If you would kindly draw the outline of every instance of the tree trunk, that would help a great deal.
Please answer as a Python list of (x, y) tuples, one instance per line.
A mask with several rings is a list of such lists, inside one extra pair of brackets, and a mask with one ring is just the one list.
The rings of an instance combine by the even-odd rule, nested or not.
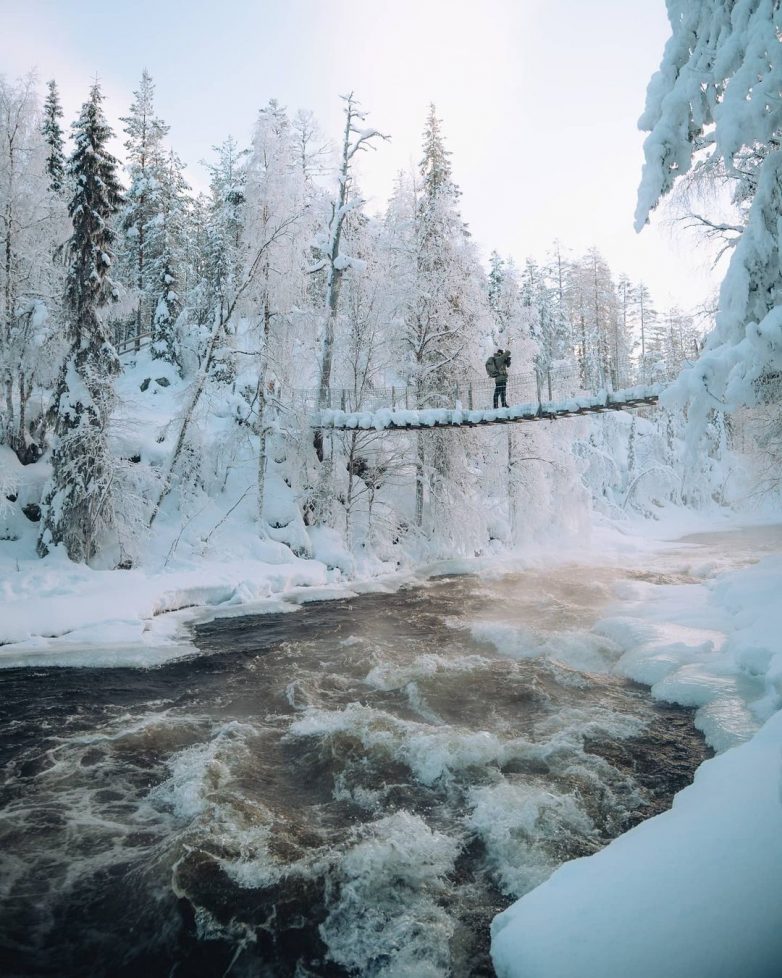
[[(9, 172), (10, 176), (9, 195), (5, 211), (4, 265), (5, 269), (3, 324), (3, 338), (6, 349), (10, 349), (12, 336), (15, 301), (13, 285), (13, 216), (12, 203), (13, 181), (13, 143), (9, 148)], [(14, 409), (13, 396), (14, 382), (12, 370), (10, 363), (6, 365), (4, 381), (7, 416), (4, 423), (6, 438), (10, 437), (14, 424)]]
[(356, 449), (356, 444), (358, 435), (356, 431), (352, 431), (350, 438), (350, 444), (348, 456), (348, 483), (346, 499), (346, 544), (349, 552), (352, 552), (352, 511), (354, 478), (354, 465)]
[[(265, 479), (267, 460), (267, 443), (266, 410), (268, 363), (268, 348), (270, 328), (270, 308), (267, 288), (263, 310), (263, 328), (261, 358), (259, 367), (258, 386), (258, 408), (259, 448), (257, 482), (259, 532), (263, 539), (267, 537), (267, 526), (264, 519)], [(268, 284), (268, 265), (266, 275)]]
[(424, 493), (425, 445), (424, 447), (423, 433), (419, 431), (417, 434), (417, 447), (416, 470), (415, 478), (416, 484), (416, 526), (421, 528), (423, 523)]

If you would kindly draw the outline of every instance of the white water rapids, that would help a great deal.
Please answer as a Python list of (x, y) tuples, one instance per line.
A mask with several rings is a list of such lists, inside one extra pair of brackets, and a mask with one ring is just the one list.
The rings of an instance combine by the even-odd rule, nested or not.
[(610, 674), (616, 650), (592, 627), (609, 606), (621, 613), (623, 585), (634, 579), (691, 582), (709, 565), (750, 560), (759, 542), (725, 535), (690, 542), (655, 559), (641, 572), (626, 568), (571, 565), (483, 580), (471, 576), (436, 578), (415, 589), (306, 606), (298, 613), (223, 619), (198, 628), (199, 656), (151, 669), (17, 669), (5, 671), (0, 822), (0, 940), (6, 976), (76, 976), (366, 976), (370, 978), (437, 978), (491, 975), (487, 928), (492, 917), (566, 859), (592, 852), (639, 820), (663, 809), (708, 753), (686, 710), (653, 703), (645, 689)]

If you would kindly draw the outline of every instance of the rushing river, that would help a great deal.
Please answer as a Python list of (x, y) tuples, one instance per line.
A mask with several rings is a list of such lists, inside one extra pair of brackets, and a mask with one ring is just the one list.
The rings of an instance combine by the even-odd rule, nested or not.
[[(589, 656), (600, 656), (600, 637), (589, 630), (631, 571), (568, 566), (486, 580), (468, 576), (437, 578), (417, 588), (305, 606), (295, 613), (219, 619), (196, 629), (201, 655), (152, 669), (15, 669), (2, 672), (0, 828), (0, 972), (5, 976), (145, 978), (194, 976), (436, 978), (492, 975), (487, 943), (490, 919), (564, 860), (593, 852), (643, 818), (664, 809), (708, 753), (688, 711), (653, 703), (645, 689), (588, 669)], [(586, 672), (556, 661), (559, 650), (580, 650)]]

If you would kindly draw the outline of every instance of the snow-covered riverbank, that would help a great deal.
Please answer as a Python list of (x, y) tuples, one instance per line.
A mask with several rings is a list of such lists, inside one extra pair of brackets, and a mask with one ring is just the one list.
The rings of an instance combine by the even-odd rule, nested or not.
[[(401, 569), (376, 559), (357, 560), (347, 553), (337, 533), (322, 529), (308, 530), (312, 558), (297, 558), (285, 544), (260, 540), (240, 529), (222, 535), (219, 547), (205, 547), (202, 555), (189, 546), (151, 552), (147, 565), (125, 570), (92, 568), (69, 561), (60, 548), (41, 561), (35, 554), (34, 524), (18, 527), (19, 539), (0, 542), (0, 668), (21, 665), (151, 665), (194, 652), (186, 625), (214, 615), (294, 610), (300, 602), (347, 596), (358, 591), (394, 588), (435, 573), (486, 573), (495, 575), (519, 568), (569, 562), (638, 564), (665, 545), (659, 541), (681, 533), (681, 513), (674, 511), (669, 522), (652, 526), (639, 520), (618, 529), (608, 523), (594, 531), (588, 550), (583, 541), (564, 538), (542, 542), (516, 555), (501, 549), (480, 558), (427, 562), (409, 560)], [(707, 529), (730, 525), (726, 514), (697, 518), (688, 513), (688, 524)]]
[[(782, 609), (778, 602), (782, 557), (773, 554), (741, 569), (725, 570), (701, 561), (701, 566), (671, 568), (671, 575), (632, 584), (638, 597), (633, 615), (606, 619), (596, 627), (619, 656), (611, 668), (651, 687), (656, 698), (697, 708), (696, 723), (719, 755), (701, 766), (693, 784), (679, 793), (671, 811), (644, 822), (594, 856), (565, 864), (539, 887), (523, 897), (494, 920), (492, 953), (499, 978), (702, 978), (776, 978), (782, 959), (782, 713)], [(758, 556), (774, 547), (774, 529), (753, 532)], [(692, 543), (708, 545), (708, 534)], [(751, 535), (744, 546), (753, 547)]]
[[(245, 532), (223, 533), (219, 547), (205, 547), (202, 555), (189, 546), (151, 554), (147, 565), (125, 570), (93, 568), (69, 561), (60, 548), (42, 561), (34, 553), (34, 526), (24, 527), (18, 540), (0, 542), (0, 668), (25, 664), (90, 665), (150, 665), (195, 652), (186, 625), (217, 615), (293, 610), (301, 603), (374, 590), (389, 590), (440, 573), (474, 573), (495, 576), (515, 570), (573, 562), (623, 566), (644, 566), (648, 556), (664, 551), (685, 527), (704, 531), (728, 528), (736, 522), (725, 512), (700, 515), (673, 510), (657, 525), (637, 519), (624, 525), (605, 523), (593, 528), (589, 541), (560, 537), (529, 546), (519, 554), (500, 549), (483, 557), (428, 561), (409, 559), (401, 568), (370, 557), (361, 561), (348, 554), (337, 534), (323, 529), (308, 530), (313, 557), (307, 559), (295, 556), (287, 546), (271, 541), (262, 541)], [(606, 636), (619, 643), (630, 624), (622, 620), (606, 624)], [(645, 676), (633, 672), (633, 661), (627, 660), (628, 675), (643, 682)]]

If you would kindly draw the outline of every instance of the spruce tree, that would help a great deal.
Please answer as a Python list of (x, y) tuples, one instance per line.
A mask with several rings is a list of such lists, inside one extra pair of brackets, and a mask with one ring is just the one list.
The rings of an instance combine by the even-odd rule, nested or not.
[(42, 133), (48, 148), (46, 164), (46, 168), (49, 178), (49, 188), (53, 193), (58, 194), (63, 190), (65, 175), (64, 139), (60, 123), (63, 113), (58, 90), (55, 80), (51, 80), (47, 83), (48, 94), (44, 104), (44, 112), (42, 128)]
[(449, 389), (465, 339), (467, 323), (459, 297), (465, 283), (464, 259), (472, 260), (473, 255), (465, 256), (463, 247), (468, 236), (458, 208), (461, 193), (452, 178), (450, 151), (446, 150), (439, 119), (432, 104), (424, 131), (423, 157), (419, 165), (421, 185), (415, 216), (417, 286), (414, 304), (408, 325), (408, 340), (414, 360), (414, 373), (419, 407), (440, 405), (443, 392)]
[(244, 219), (246, 168), (247, 150), (240, 150), (234, 138), (230, 136), (219, 146), (212, 147), (218, 160), (208, 166), (210, 177), (210, 190), (207, 257), (209, 279), (215, 307), (221, 320), (233, 300), (240, 281), (242, 258), (240, 251), (240, 242)]
[(113, 378), (120, 369), (117, 353), (106, 335), (99, 310), (115, 298), (116, 290), (110, 275), (114, 234), (111, 221), (123, 201), (117, 174), (117, 162), (105, 148), (112, 135), (101, 108), (103, 96), (96, 81), (74, 127), (75, 148), (67, 166), (74, 190), (68, 209), (74, 229), (68, 247), (69, 264), (64, 295), (70, 348), (61, 374), (55, 400), (56, 417), (51, 479), (44, 496), (39, 552), (44, 556), (53, 546), (63, 542), (72, 561), (88, 561), (97, 551), (101, 533), (112, 524), (112, 467), (106, 434), (113, 403)]
[(176, 334), (175, 324), (182, 307), (181, 296), (184, 290), (185, 265), (184, 242), (188, 229), (188, 187), (183, 175), (184, 166), (175, 153), (170, 151), (163, 166), (158, 169), (158, 218), (149, 228), (147, 240), (150, 254), (154, 256), (148, 263), (149, 293), (153, 296), (152, 337), (151, 349), (153, 357), (178, 365), (180, 358), (179, 339)]
[(501, 298), (503, 290), (504, 270), (505, 263), (497, 251), (493, 250), (490, 256), (490, 268), (488, 278), (488, 299), (491, 310), (497, 319), (501, 319)]
[(634, 287), (633, 293), (636, 305), (640, 347), (639, 368), (639, 373), (642, 384), (649, 382), (652, 365), (658, 357), (658, 353), (655, 349), (655, 336), (657, 332), (656, 326), (658, 314), (654, 307), (651, 294), (647, 286), (643, 282), (639, 282)]
[[(425, 126), (422, 157), (419, 167), (421, 185), (415, 212), (415, 286), (406, 318), (406, 340), (411, 359), (411, 371), (416, 390), (416, 406), (420, 408), (441, 406), (448, 402), (455, 383), (465, 370), (477, 345), (477, 311), (484, 302), (484, 283), (478, 281), (479, 265), (459, 210), (460, 191), (453, 179), (449, 152), (445, 146), (440, 121), (432, 104)], [(430, 486), (435, 496), (442, 488), (448, 474), (449, 462), (445, 439), (436, 433), (430, 440), (418, 435), (416, 461), (416, 524), (421, 527), (423, 518), (425, 471), (430, 470)]]
[(154, 82), (145, 68), (128, 115), (120, 120), (125, 124), (128, 175), (130, 184), (121, 222), (123, 232), (122, 255), (125, 272), (136, 293), (135, 337), (137, 350), (140, 345), (140, 335), (151, 328), (160, 276), (150, 267), (161, 255), (149, 238), (161, 216), (161, 195), (162, 173), (165, 163), (162, 141), (170, 128), (154, 113)]

